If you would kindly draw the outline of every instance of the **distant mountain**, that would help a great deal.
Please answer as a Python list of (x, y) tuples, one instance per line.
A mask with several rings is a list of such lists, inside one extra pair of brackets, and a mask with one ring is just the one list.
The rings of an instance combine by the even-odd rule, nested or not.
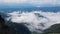
[(51, 12), (56, 12), (60, 11), (60, 6), (52, 7), (37, 7), (33, 6), (35, 7), (31, 6), (25, 6), (19, 7), (20, 6), (16, 7), (10, 7), (4, 8), (6, 7), (1, 8), (0, 6), (0, 11), (4, 11), (8, 12), (11, 11), (9, 12), (14, 11), (18, 11), (16, 10), (21, 11), (19, 10), (27, 12), (26, 11), (32, 12), (30, 11), (41, 11), (39, 10), (46, 12), (50, 11)]

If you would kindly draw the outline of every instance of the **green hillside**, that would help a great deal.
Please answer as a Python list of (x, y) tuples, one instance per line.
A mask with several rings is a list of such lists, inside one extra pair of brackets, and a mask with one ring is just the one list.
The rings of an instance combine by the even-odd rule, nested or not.
[(53, 25), (49, 28), (43, 31), (45, 32), (42, 34), (60, 34), (60, 24), (55, 24)]

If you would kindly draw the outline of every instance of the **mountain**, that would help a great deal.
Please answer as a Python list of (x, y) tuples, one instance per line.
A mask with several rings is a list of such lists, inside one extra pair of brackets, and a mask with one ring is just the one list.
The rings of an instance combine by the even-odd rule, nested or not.
[(27, 27), (23, 24), (11, 23), (12, 24), (7, 26), (11, 27), (9, 29), (10, 34), (31, 34), (31, 33)]
[(55, 24), (53, 25), (49, 28), (43, 31), (45, 32), (42, 34), (51, 34), (49, 33), (53, 34), (60, 33), (60, 24)]
[(0, 7), (0, 11), (7, 11), (5, 12), (17, 11), (17, 10), (20, 11), (25, 11), (23, 12), (29, 11), (27, 12), (36, 11), (42, 11), (46, 12), (50, 11), (51, 12), (55, 12), (60, 11), (60, 6), (52, 7), (41, 7), (29, 6), (24, 6), (20, 7), (6, 7), (8, 8), (2, 7), (4, 8)]

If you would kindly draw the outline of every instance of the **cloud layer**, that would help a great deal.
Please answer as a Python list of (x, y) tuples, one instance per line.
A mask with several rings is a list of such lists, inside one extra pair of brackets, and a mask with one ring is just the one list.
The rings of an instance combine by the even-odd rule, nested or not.
[[(24, 23), (31, 24), (27, 26), (31, 31), (35, 31), (40, 32), (38, 29), (43, 30), (51, 26), (51, 25), (60, 23), (60, 12), (55, 12), (57, 13), (51, 12), (46, 12), (38, 11), (28, 12), (24, 12), (20, 13), (19, 11), (14, 11), (16, 12), (8, 13), (9, 16), (10, 14), (10, 17), (6, 19), (9, 20), (11, 18), (12, 23), (13, 22), (22, 23), (23, 22)], [(38, 16), (38, 14), (39, 14), (39, 15)], [(42, 16), (43, 16), (43, 17), (42, 18)], [(37, 31), (37, 30), (38, 30), (39, 31)]]
[(55, 4), (53, 5), (57, 4), (60, 4), (60, 1), (59, 3), (60, 0), (4, 0), (0, 0), (0, 3), (19, 3), (17, 4), (25, 3), (36, 4), (40, 5), (43, 4)]

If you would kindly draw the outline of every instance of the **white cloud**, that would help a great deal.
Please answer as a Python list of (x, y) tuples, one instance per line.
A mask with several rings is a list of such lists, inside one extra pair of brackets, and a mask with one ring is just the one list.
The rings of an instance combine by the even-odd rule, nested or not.
[[(8, 13), (9, 16), (10, 14), (10, 18), (13, 18), (11, 20), (12, 22), (23, 23), (21, 22), (31, 24), (29, 25), (28, 26), (30, 30), (34, 30), (35, 32), (35, 29), (42, 29), (40, 30), (45, 29), (49, 27), (54, 24), (60, 23), (60, 12), (55, 12), (57, 13), (51, 12), (47, 12), (37, 11), (29, 12), (25, 12), (19, 13), (19, 11), (15, 11), (17, 12)], [(45, 17), (39, 17), (34, 14), (37, 13), (43, 16)], [(43, 26), (39, 23), (43, 23), (45, 27), (41, 27)]]
[(56, 1), (58, 0), (32, 0), (31, 3), (42, 4), (56, 4)]
[(56, 3), (60, 5), (60, 0), (57, 0)]
[(28, 1), (26, 0), (5, 0), (2, 2), (7, 3), (26, 3)]
[(41, 4), (60, 4), (59, 0), (0, 0), (0, 4), (1, 2), (6, 3), (27, 3), (36, 4), (40, 5)]

